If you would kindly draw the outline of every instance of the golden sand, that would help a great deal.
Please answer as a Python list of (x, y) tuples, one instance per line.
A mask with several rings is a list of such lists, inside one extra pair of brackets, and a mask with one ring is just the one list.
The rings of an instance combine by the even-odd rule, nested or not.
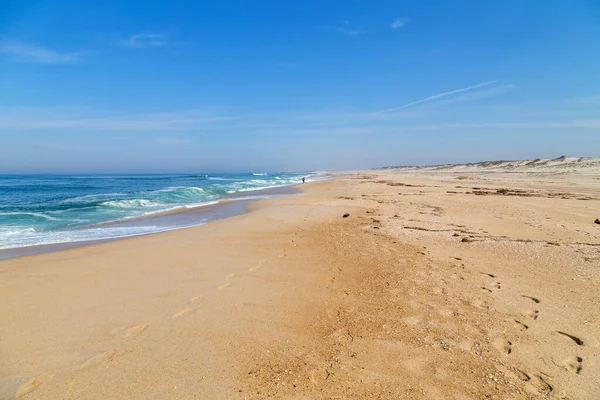
[(304, 193), (251, 203), (252, 212), (199, 227), (8, 260), (0, 262), (0, 398), (47, 399), (256, 399), (260, 398), (405, 399), (599, 399), (600, 391), (600, 226), (592, 222), (600, 216), (600, 180), (595, 176), (493, 173), (481, 174), (406, 174), (365, 172), (329, 181), (303, 185)]

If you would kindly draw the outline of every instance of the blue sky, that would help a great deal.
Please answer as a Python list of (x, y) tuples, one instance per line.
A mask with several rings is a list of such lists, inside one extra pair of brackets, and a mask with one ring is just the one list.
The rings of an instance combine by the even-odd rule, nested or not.
[(47, 172), (155, 172), (352, 169), (384, 165), (419, 164), (561, 156), (600, 156), (600, 3), (596, 1), (383, 1), (165, 1), (139, 2), (119, 0), (87, 1), (49, 1), (5, 0), (0, 2), (0, 173)]

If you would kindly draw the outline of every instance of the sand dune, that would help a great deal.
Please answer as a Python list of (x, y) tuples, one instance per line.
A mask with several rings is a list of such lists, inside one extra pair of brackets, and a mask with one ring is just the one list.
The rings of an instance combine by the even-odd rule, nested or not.
[(571, 157), (562, 156), (553, 159), (518, 160), (508, 161), (503, 160), (497, 161), (487, 161), (472, 163), (435, 165), (431, 166), (394, 166), (378, 168), (380, 170), (394, 170), (406, 172), (504, 172), (508, 171), (526, 173), (554, 173), (600, 174), (600, 158), (582, 157)]

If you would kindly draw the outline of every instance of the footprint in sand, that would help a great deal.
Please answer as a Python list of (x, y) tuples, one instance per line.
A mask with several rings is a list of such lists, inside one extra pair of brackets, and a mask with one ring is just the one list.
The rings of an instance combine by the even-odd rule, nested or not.
[[(496, 368), (501, 372), (509, 379), (515, 381), (530, 382), (531, 378), (530, 374), (520, 369), (501, 364), (496, 364)], [(532, 387), (530, 391), (533, 389)]]
[(523, 295), (521, 295), (521, 297), (529, 299), (533, 301), (534, 303), (539, 304), (540, 302), (540, 300), (534, 297)]
[(529, 328), (528, 325), (525, 324), (517, 320), (514, 320), (514, 326), (519, 330), (524, 331), (528, 329)]
[(116, 333), (113, 337), (114, 338), (121, 338), (125, 339), (128, 338), (132, 338), (140, 334), (145, 331), (148, 327), (150, 325), (144, 324), (139, 324), (141, 325), (130, 326), (117, 332)]
[(434, 294), (438, 295), (445, 294), (443, 295), (448, 294), (448, 290), (445, 288), (435, 287), (431, 290), (435, 293)]
[(535, 375), (537, 376), (533, 376), (526, 387), (531, 393), (536, 395), (541, 394), (547, 396), (553, 391), (553, 387), (542, 377), (539, 375)]
[(18, 399), (28, 395), (42, 385), (42, 384), (41, 380), (37, 377), (33, 377), (19, 387), (14, 396), (15, 399)]
[(185, 315), (189, 314), (194, 310), (191, 308), (186, 308), (174, 314), (172, 317), (174, 319), (178, 318)]
[(85, 368), (93, 366), (99, 364), (99, 363), (104, 361), (111, 360), (117, 353), (117, 349), (113, 348), (106, 351), (100, 352), (85, 361), (81, 364), (81, 368)]
[(515, 369), (516, 376), (522, 381), (525, 382), (530, 381), (531, 378), (530, 375), (523, 371), (519, 369)]
[[(217, 287), (217, 289), (221, 290), (227, 288), (231, 286), (231, 283), (227, 282)], [(229, 281), (230, 280), (234, 277), (235, 277), (235, 274), (231, 273), (227, 275), (226, 274), (225, 280)]]
[(570, 339), (575, 342), (578, 346), (583, 346), (584, 344), (583, 340), (577, 337), (567, 333), (561, 331), (557, 331), (555, 332), (566, 337)]
[(205, 300), (205, 296), (203, 295), (198, 295), (193, 297), (192, 297), (189, 302), (192, 306), (190, 307), (185, 308), (171, 316), (173, 317), (171, 318), (175, 319), (193, 312), (198, 308), (193, 305), (201, 303)]
[(539, 310), (527, 310), (523, 312), (523, 315), (536, 321), (539, 316)]
[(346, 344), (350, 343), (354, 341), (354, 337), (352, 336), (347, 328), (340, 328), (331, 334), (329, 337), (334, 340), (338, 343), (342, 344)]
[(568, 371), (577, 374), (581, 373), (582, 367), (583, 358), (574, 356), (567, 359), (563, 361), (562, 366)]
[(205, 296), (203, 295), (198, 295), (196, 296), (195, 296), (190, 299), (190, 303), (196, 303), (203, 302), (205, 298)]
[(506, 339), (504, 338), (497, 338), (493, 343), (494, 347), (499, 351), (505, 354), (511, 354), (512, 350), (512, 343)]
[[(501, 290), (501, 282), (496, 281), (496, 282), (490, 284), (489, 286), (491, 286), (493, 289), (487, 288), (489, 287), (484, 286), (481, 287), (482, 290), (488, 292), (488, 293), (492, 293), (494, 289), (499, 290), (500, 288)], [(495, 277), (494, 275), (485, 273), (483, 273), (481, 274), (487, 275), (491, 277)]]

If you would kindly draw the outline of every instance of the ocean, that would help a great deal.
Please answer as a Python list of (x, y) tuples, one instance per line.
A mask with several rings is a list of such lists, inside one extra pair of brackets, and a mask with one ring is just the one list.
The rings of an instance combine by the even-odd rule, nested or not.
[[(255, 199), (268, 196), (265, 189), (283, 187), (300, 183), (303, 177), (311, 177), (311, 173), (253, 173), (245, 174), (99, 175), (0, 175), (0, 250), (43, 245), (106, 240), (139, 235), (203, 224), (206, 218), (187, 218), (183, 224), (180, 220), (169, 223), (156, 224), (154, 216), (195, 209), (214, 204), (225, 198), (246, 199)], [(127, 225), (126, 221), (136, 221)]]

